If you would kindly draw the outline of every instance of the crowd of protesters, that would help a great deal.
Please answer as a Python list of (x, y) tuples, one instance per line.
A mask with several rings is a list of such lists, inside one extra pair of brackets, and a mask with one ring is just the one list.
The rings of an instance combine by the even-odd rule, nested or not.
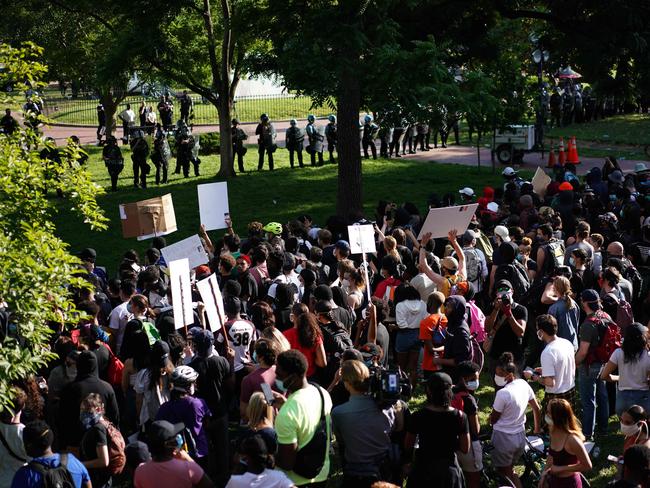
[[(226, 324), (210, 324), (198, 294), (194, 294), (194, 323), (176, 329), (167, 266), (160, 254), (166, 240), (157, 236), (142, 257), (131, 249), (110, 269), (91, 247), (78, 254), (91, 289), (71, 289), (77, 308), (85, 313), (73, 328), (55, 327), (51, 346), (57, 357), (39, 376), (17, 380), (12, 392), (15, 409), (3, 411), (0, 421), (0, 486), (48, 488), (53, 479), (65, 479), (75, 488), (130, 485), (140, 488), (239, 486), (273, 487), (337, 485), (358, 488), (376, 486), (481, 487), (485, 444), (491, 444), (490, 465), (517, 487), (523, 486), (515, 471), (532, 433), (547, 439), (547, 457), (540, 486), (582, 488), (612, 416), (616, 415), (622, 435), (616, 455), (621, 464), (614, 487), (647, 487), (650, 464), (650, 366), (648, 324), (650, 316), (650, 171), (641, 165), (625, 175), (612, 157), (581, 179), (570, 166), (553, 168), (553, 180), (541, 196), (512, 167), (503, 170), (503, 186), (429, 196), (428, 208), (476, 202), (479, 207), (465, 232), (449, 228), (446, 238), (418, 237), (425, 215), (412, 203), (379, 202), (374, 217), (330, 218), (321, 227), (305, 214), (287, 223), (249, 223), (246, 236), (238, 236), (231, 227), (220, 238), (211, 239), (203, 228), (199, 234), (210, 261), (191, 270), (193, 282), (216, 274), (223, 298)], [(377, 251), (364, 261), (352, 254), (346, 227), (352, 222), (374, 225)], [(410, 396), (423, 393), (427, 399), (415, 408)], [(487, 423), (479, 411), (490, 410)], [(343, 475), (333, 481), (338, 465)]]

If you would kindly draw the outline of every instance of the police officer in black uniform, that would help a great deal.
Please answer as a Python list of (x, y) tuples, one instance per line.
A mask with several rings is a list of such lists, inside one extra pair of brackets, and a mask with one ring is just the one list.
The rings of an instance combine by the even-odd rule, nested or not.
[(238, 162), (238, 168), (240, 173), (245, 173), (244, 162), (244, 156), (248, 150), (244, 145), (244, 141), (247, 140), (248, 136), (245, 131), (239, 128), (239, 120), (233, 117), (232, 122), (231, 132), (233, 151), (233, 165), (235, 156)]
[(289, 159), (291, 168), (294, 168), (294, 153), (297, 153), (297, 156), (299, 167), (304, 167), (302, 153), (305, 134), (297, 125), (297, 119), (291, 119), (290, 126), (286, 131), (285, 137), (286, 147), (289, 152)]

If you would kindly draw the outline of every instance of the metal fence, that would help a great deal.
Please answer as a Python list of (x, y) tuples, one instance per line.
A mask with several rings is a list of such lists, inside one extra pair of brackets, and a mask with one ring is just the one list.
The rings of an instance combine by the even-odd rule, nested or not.
[[(236, 97), (234, 106), (233, 117), (237, 117), (241, 122), (253, 122), (258, 121), (261, 114), (266, 112), (272, 120), (287, 120), (293, 118), (305, 118), (309, 114), (313, 114), (319, 117), (326, 116), (332, 111), (328, 108), (312, 107), (312, 99), (307, 96), (299, 96), (284, 94), (276, 95), (246, 96)], [(90, 97), (86, 98), (46, 97), (44, 101), (44, 107), (45, 115), (54, 121), (65, 124), (97, 126), (97, 113), (96, 108), (99, 102), (97, 98)], [(215, 107), (200, 96), (193, 95), (193, 114), (192, 123), (199, 125), (218, 125), (218, 115)], [(118, 109), (118, 113), (125, 109), (127, 103), (131, 104), (131, 108), (137, 113), (142, 103), (153, 108), (158, 116), (157, 107), (159, 99), (140, 96), (131, 96), (124, 100)], [(173, 97), (174, 107), (174, 120), (180, 117), (180, 100)]]

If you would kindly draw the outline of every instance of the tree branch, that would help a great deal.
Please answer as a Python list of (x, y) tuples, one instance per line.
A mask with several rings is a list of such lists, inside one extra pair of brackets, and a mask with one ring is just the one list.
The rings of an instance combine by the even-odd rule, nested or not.
[(212, 87), (216, 92), (221, 87), (221, 82), (227, 82), (227, 78), (220, 77), (220, 72), (216, 54), (216, 44), (214, 32), (214, 27), (212, 19), (210, 0), (203, 0), (203, 18), (207, 36), (208, 52), (212, 76)]
[(105, 27), (111, 32), (115, 34), (116, 30), (110, 23), (110, 22), (100, 16), (94, 11), (85, 11), (74, 9), (66, 4), (67, 3), (57, 0), (48, 0), (52, 5), (57, 6), (66, 11), (72, 13), (89, 16), (101, 24)]

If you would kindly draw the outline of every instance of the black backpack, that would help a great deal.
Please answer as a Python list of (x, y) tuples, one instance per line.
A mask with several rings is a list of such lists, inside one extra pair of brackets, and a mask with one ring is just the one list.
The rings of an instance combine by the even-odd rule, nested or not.
[(40, 463), (36, 461), (31, 461), (28, 465), (30, 468), (40, 474), (42, 478), (42, 488), (75, 488), (75, 484), (71, 474), (67, 468), (68, 455), (65, 453), (61, 453), (60, 456), (59, 465), (55, 467), (51, 467)]
[(512, 263), (505, 265), (499, 265), (495, 274), (495, 283), (502, 279), (508, 280), (511, 284), (513, 288), (513, 297), (515, 301), (520, 302), (527, 293), (530, 288), (530, 282), (526, 270), (520, 262), (514, 260)]

